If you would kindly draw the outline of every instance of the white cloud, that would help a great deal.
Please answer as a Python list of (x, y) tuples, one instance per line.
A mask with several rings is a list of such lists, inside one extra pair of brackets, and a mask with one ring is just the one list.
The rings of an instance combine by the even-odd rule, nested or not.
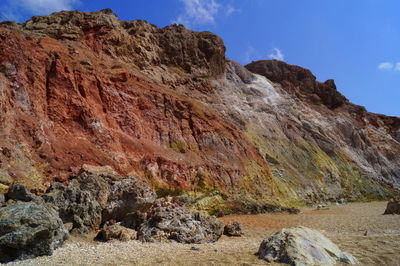
[(229, 16), (236, 12), (239, 12), (239, 10), (234, 7), (230, 5), (228, 5), (225, 9), (225, 15), (228, 16)]
[(270, 59), (274, 59), (282, 61), (284, 61), (284, 55), (281, 50), (277, 48), (273, 48), (273, 50), (271, 52), (268, 56)]
[(394, 70), (399, 71), (400, 71), (400, 62), (397, 62), (395, 65)]
[(209, 24), (215, 24), (216, 17), (222, 13), (222, 15), (229, 16), (238, 11), (236, 8), (230, 5), (224, 5), (215, 0), (179, 0), (183, 5), (183, 13), (179, 14), (177, 18), (172, 21), (172, 23), (181, 24), (185, 25), (187, 27)]
[(389, 62), (383, 62), (379, 64), (378, 67), (379, 70), (392, 70), (394, 66), (393, 63)]
[(12, 3), (19, 3), (21, 7), (35, 14), (46, 14), (58, 11), (66, 10), (70, 10), (74, 8), (75, 5), (79, 3), (79, 0), (13, 0)]
[(22, 11), (30, 14), (31, 15), (46, 15), (50, 13), (65, 10), (71, 10), (79, 4), (81, 0), (8, 0), (6, 4), (2, 8), (1, 15), (2, 19), (13, 20), (18, 20)]

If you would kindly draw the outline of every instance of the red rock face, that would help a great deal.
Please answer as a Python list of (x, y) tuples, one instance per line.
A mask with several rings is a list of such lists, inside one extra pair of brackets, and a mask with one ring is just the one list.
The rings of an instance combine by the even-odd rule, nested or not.
[[(390, 172), (384, 180), (396, 187), (399, 183), (399, 161), (396, 157), (396, 149), (399, 145), (399, 119), (369, 113), (351, 104), (337, 91), (333, 82), (318, 83), (309, 71), (280, 62), (272, 61), (247, 68), (281, 85), (284, 91), (257, 76), (225, 59), (225, 48), (221, 39), (211, 33), (190, 31), (181, 26), (171, 26), (161, 29), (142, 21), (125, 22), (119, 20), (108, 10), (90, 13), (76, 12), (59, 12), (46, 17), (35, 17), (23, 24), (7, 23), (0, 24), (0, 162), (0, 184), (8, 185), (16, 181), (40, 191), (56, 180), (66, 182), (83, 164), (111, 166), (122, 175), (130, 174), (147, 179), (157, 189), (217, 191), (224, 196), (289, 204), (289, 197), (308, 202), (331, 199), (346, 196), (357, 190), (357, 198), (371, 191), (360, 192), (355, 186), (336, 186), (326, 198), (322, 189), (332, 181), (324, 180), (306, 193), (308, 184), (316, 184), (314, 174), (323, 171), (332, 172), (346, 184), (347, 177), (329, 163), (313, 167), (298, 150), (316, 149), (326, 154), (334, 150), (335, 142), (305, 125), (299, 125), (292, 116), (279, 114), (274, 101), (283, 97), (288, 101), (297, 97), (312, 109), (296, 111), (295, 116), (308, 116), (307, 112), (319, 112), (322, 116), (351, 118), (337, 132), (347, 145), (379, 154), (374, 160), (388, 160), (383, 169)], [(384, 184), (376, 183), (378, 196), (390, 194)], [(356, 170), (363, 168), (335, 150), (332, 154), (352, 163)], [(284, 171), (290, 174), (284, 184), (276, 176), (275, 172)], [(386, 129), (380, 136), (370, 125)], [(392, 142), (385, 146), (376, 144), (386, 140), (390, 137)], [(373, 179), (379, 174), (372, 166)], [(305, 142), (308, 146), (301, 148)]]
[[(89, 28), (74, 41), (60, 40), (46, 36), (25, 35), (20, 29), (2, 26), (0, 30), (0, 60), (2, 64), (1, 85), (1, 105), (2, 118), (1, 131), (4, 137), (0, 146), (3, 150), (2, 169), (13, 181), (25, 183), (32, 188), (43, 189), (43, 185), (58, 180), (64, 180), (83, 164), (109, 165), (122, 174), (132, 174), (150, 179), (154, 186), (188, 190), (201, 186), (215, 187), (229, 194), (244, 187), (242, 176), (248, 174), (244, 164), (248, 160), (257, 162), (266, 174), (258, 180), (266, 186), (259, 189), (252, 183), (247, 184), (251, 190), (259, 190), (271, 196), (268, 166), (252, 145), (235, 126), (222, 120), (200, 102), (178, 94), (167, 87), (161, 87), (140, 73), (137, 66), (123, 61), (109, 54), (109, 50), (113, 48), (102, 43), (103, 29)], [(208, 35), (218, 41), (217, 37), (211, 34), (190, 32), (188, 45), (197, 42), (195, 61), (186, 71), (193, 69), (204, 60), (208, 62), (218, 61), (215, 49), (208, 41)], [(220, 75), (224, 66), (201, 70), (197, 69), (200, 74)], [(163, 59), (174, 64), (178, 57), (169, 56)], [(224, 47), (216, 46), (223, 59)], [(176, 27), (177, 35), (188, 30)], [(17, 155), (17, 147), (22, 145), (24, 150)], [(172, 34), (173, 28), (168, 28), (166, 38)], [(175, 53), (173, 48), (165, 48), (167, 53)], [(184, 55), (181, 62), (176, 62), (177, 67), (186, 60)], [(25, 160), (19, 160), (18, 156), (22, 156)], [(204, 54), (198, 49), (205, 49)]]

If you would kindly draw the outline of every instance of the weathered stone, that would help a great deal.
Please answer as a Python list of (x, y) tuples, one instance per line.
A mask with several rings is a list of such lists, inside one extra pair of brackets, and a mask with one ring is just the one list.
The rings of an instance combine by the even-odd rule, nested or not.
[(76, 233), (86, 233), (99, 228), (101, 221), (101, 213), (102, 209), (98, 203), (88, 191), (83, 191), (73, 188), (64, 186), (59, 183), (54, 183), (42, 197), (46, 203), (50, 203), (57, 207), (60, 217), (64, 223), (72, 223), (73, 227), (72, 231)]
[(231, 236), (233, 236), (238, 237), (243, 235), (242, 228), (241, 224), (239, 222), (235, 221), (234, 222), (230, 222), (224, 226), (224, 235)]
[(0, 193), (0, 206), (4, 204), (5, 202), (5, 198), (4, 194)]
[(400, 197), (396, 197), (398, 198), (394, 198), (390, 199), (385, 210), (384, 214), (400, 214)]
[(262, 242), (259, 248), (258, 254), (259, 258), (267, 260), (269, 262), (275, 262), (284, 263), (292, 265), (333, 265), (339, 262), (350, 264), (357, 264), (358, 262), (353, 256), (345, 252), (343, 252), (332, 242), (318, 231), (305, 227), (299, 227), (285, 228), (277, 232)]
[(141, 226), (141, 225), (145, 223), (147, 219), (147, 217), (146, 213), (142, 212), (135, 212), (133, 213), (128, 213), (124, 218), (122, 222), (122, 225), (129, 228), (133, 229), (137, 231)]
[(169, 208), (157, 207), (153, 210), (148, 220), (138, 231), (138, 239), (144, 242), (173, 241), (184, 243), (204, 243), (217, 241), (223, 233), (224, 227), (223, 223), (212, 216), (207, 216), (203, 213), (190, 211), (183, 207)]
[(115, 181), (110, 185), (110, 189), (109, 196), (107, 202), (107, 207), (103, 210), (102, 217), (103, 221), (107, 221), (111, 219), (118, 221), (122, 221), (127, 214), (135, 212), (144, 212), (149, 209), (156, 199), (156, 195), (151, 188), (150, 188), (145, 180), (133, 177), (129, 177), (119, 181)]
[(137, 235), (135, 230), (122, 226), (119, 224), (108, 224), (106, 223), (103, 227), (101, 232), (102, 236), (102, 237), (105, 241), (116, 240), (124, 241), (135, 240)]
[(60, 246), (66, 240), (68, 233), (57, 213), (54, 209), (44, 205), (40, 205), (33, 202), (17, 202), (17, 203), (1, 208), (0, 209), (0, 262), (7, 262), (19, 259), (26, 259), (44, 255), (52, 255), (54, 249)]

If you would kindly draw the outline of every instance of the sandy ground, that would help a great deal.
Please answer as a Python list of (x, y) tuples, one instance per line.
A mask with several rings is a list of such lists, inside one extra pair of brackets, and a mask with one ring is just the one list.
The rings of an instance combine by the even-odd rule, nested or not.
[[(79, 239), (71, 239), (61, 248), (57, 249), (51, 257), (42, 257), (15, 263), (12, 265), (266, 265), (267, 263), (257, 258), (254, 254), (257, 250), (261, 241), (276, 231), (284, 227), (302, 225), (320, 230), (343, 250), (351, 253), (364, 265), (400, 265), (400, 215), (382, 215), (386, 206), (386, 202), (374, 202), (370, 203), (354, 203), (341, 206), (332, 206), (327, 210), (302, 209), (303, 213), (298, 215), (282, 214), (247, 215), (227, 216), (220, 219), (225, 222), (232, 220), (238, 221), (244, 225), (244, 237), (229, 238), (224, 235), (217, 243), (193, 245), (170, 243), (141, 243), (137, 241), (123, 242), (101, 243)], [(192, 246), (201, 250), (191, 250)], [(367, 230), (367, 236), (363, 236)]]

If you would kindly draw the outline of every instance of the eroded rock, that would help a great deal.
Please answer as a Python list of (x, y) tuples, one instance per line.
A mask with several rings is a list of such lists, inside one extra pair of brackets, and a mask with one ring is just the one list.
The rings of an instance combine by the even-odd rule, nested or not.
[(57, 207), (60, 217), (64, 223), (72, 223), (72, 231), (75, 233), (86, 233), (99, 228), (101, 221), (101, 214), (102, 210), (99, 204), (88, 191), (84, 191), (74, 188), (64, 186), (59, 183), (54, 183), (42, 197), (46, 203), (50, 203)]
[(356, 258), (349, 254), (340, 250), (333, 242), (316, 230), (301, 226), (297, 227), (285, 228), (277, 232), (262, 242), (259, 248), (258, 254), (259, 258), (267, 260), (269, 262), (275, 262), (284, 263), (292, 265), (333, 265), (339, 262), (350, 264), (357, 264), (358, 262)]
[(217, 241), (223, 233), (224, 227), (223, 223), (212, 216), (207, 216), (200, 212), (194, 212), (190, 211), (183, 206), (174, 207), (169, 208), (159, 207), (154, 208), (148, 220), (139, 230), (138, 235), (138, 239), (144, 242), (175, 241), (181, 243), (204, 243)]
[(56, 211), (48, 206), (37, 204), (33, 202), (18, 202), (0, 209), (0, 262), (7, 262), (19, 259), (19, 260), (33, 258), (37, 256), (52, 255), (54, 249), (59, 248), (67, 238), (68, 233), (63, 224)]

